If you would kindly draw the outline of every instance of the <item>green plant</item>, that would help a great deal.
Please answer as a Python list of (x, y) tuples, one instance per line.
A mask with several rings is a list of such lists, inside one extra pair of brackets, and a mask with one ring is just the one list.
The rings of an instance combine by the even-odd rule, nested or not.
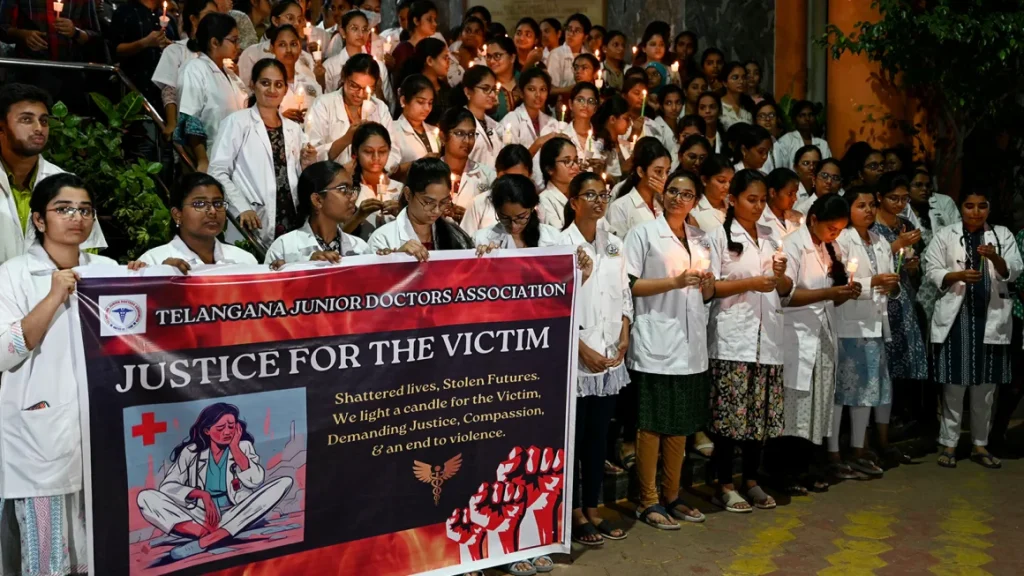
[(141, 120), (142, 98), (138, 93), (128, 94), (116, 105), (100, 94), (90, 93), (92, 100), (106, 117), (105, 121), (72, 115), (64, 104), (59, 102), (53, 106), (51, 113), (49, 143), (46, 155), (51, 162), (65, 170), (79, 175), (88, 183), (96, 196), (95, 200), (101, 217), (110, 215), (112, 225), (104, 228), (108, 241), (121, 237), (124, 244), (116, 246), (113, 241), (109, 251), (124, 261), (136, 258), (150, 248), (168, 242), (170, 214), (157, 192), (157, 184), (153, 177), (162, 170), (163, 165), (138, 159), (132, 160), (125, 157), (122, 144), (123, 137), (130, 125)]
[[(779, 98), (778, 104), (783, 116), (780, 120), (785, 129), (785, 133), (796, 129), (792, 114), (792, 110), (793, 106), (798, 100), (788, 93)], [(818, 103), (814, 103), (815, 116), (817, 125), (820, 132), (826, 125), (826, 118), (825, 105)]]
[[(1000, 123), (1010, 108), (1015, 88), (1019, 91), (1024, 63), (1024, 0), (872, 0), (872, 7), (882, 15), (877, 22), (856, 22), (853, 30), (844, 31), (834, 25), (829, 25), (819, 43), (830, 48), (832, 57), (837, 59), (844, 53), (863, 54), (871, 61), (879, 63), (885, 81), (921, 99), (926, 108), (934, 113), (929, 115), (928, 131), (936, 137), (935, 161), (943, 181), (950, 181), (958, 163), (964, 157), (964, 141), (982, 123)], [(914, 127), (903, 124), (910, 137), (916, 136)]]

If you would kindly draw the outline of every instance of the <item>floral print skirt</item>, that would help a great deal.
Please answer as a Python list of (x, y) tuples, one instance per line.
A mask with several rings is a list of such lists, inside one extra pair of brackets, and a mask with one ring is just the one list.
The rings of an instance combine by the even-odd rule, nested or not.
[(710, 359), (709, 368), (712, 382), (711, 391), (711, 432), (735, 440), (762, 440), (781, 436), (784, 425), (784, 392), (783, 369), (782, 365), (765, 365), (754, 362), (745, 362)]

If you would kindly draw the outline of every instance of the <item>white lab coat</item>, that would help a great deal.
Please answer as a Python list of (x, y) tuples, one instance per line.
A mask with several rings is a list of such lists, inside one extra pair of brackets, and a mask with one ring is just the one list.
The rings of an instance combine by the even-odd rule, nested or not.
[(490, 227), (498, 222), (496, 213), (491, 200), (491, 192), (488, 191), (476, 196), (471, 204), (467, 207), (462, 220), (460, 226), (469, 236), (474, 236), (477, 231)]
[(474, 147), (470, 153), (470, 158), (476, 162), (490, 166), (494, 166), (496, 162), (497, 156), (502, 147), (502, 130), (496, 121), (490, 117), (485, 115), (482, 122), (474, 117), (476, 125), (476, 139)]
[[(963, 242), (963, 226), (959, 222), (935, 231), (933, 239), (924, 253), (924, 280), (938, 288), (940, 296), (935, 306), (931, 321), (931, 342), (941, 344), (945, 341), (957, 317), (967, 291), (967, 285), (958, 281), (945, 290), (941, 286), (946, 273), (964, 270), (968, 258)], [(991, 280), (988, 308), (985, 323), (984, 344), (1005, 345), (1011, 343), (1012, 285), (1024, 268), (1013, 234), (1004, 226), (986, 226), (982, 243), (996, 246), (1006, 263), (1009, 274), (1006, 278), (1001, 277), (990, 260), (986, 259), (985, 269)], [(979, 258), (977, 252), (970, 257)]]
[(497, 175), (491, 166), (469, 159), (462, 175), (456, 175), (458, 179), (458, 190), (454, 189), (456, 181), (453, 181), (452, 199), (455, 204), (463, 208), (469, 208), (477, 196), (490, 190)]
[[(75, 336), (77, 309), (76, 295), (57, 311), (40, 343), (31, 351), (26, 349), (21, 332), (21, 321), (50, 293), (52, 274), (58, 269), (40, 245), (36, 244), (26, 253), (7, 260), (0, 268), (0, 421), (0, 495), (3, 499), (53, 496), (74, 493), (82, 489), (82, 456), (79, 411), (79, 387), (76, 379)], [(102, 265), (117, 266), (116, 262), (108, 258), (80, 252), (79, 266)], [(29, 408), (41, 402), (47, 402), (49, 407), (33, 410)]]
[(400, 161), (394, 166), (396, 170), (399, 164), (409, 163), (433, 153), (440, 153), (440, 135), (435, 136), (435, 127), (424, 122), (423, 127), (431, 148), (428, 149), (417, 135), (415, 130), (404, 115), (400, 115), (398, 119), (393, 123), (389, 131), (391, 139), (392, 150), (396, 150)]
[(798, 200), (794, 206), (793, 210), (803, 215), (806, 215), (816, 200), (817, 200), (818, 196), (812, 193), (801, 200)]
[(702, 196), (695, 207), (691, 212), (692, 215), (702, 230), (709, 231), (723, 224), (726, 216), (726, 210), (721, 210), (712, 206), (706, 196)]
[[(833, 349), (829, 353), (835, 358), (838, 351), (838, 343), (834, 303), (829, 300), (798, 307), (789, 307), (788, 301), (792, 296), (792, 292), (782, 300), (786, 308), (784, 312), (784, 383), (786, 388), (807, 392), (811, 389), (812, 372), (819, 345), (819, 333), (823, 327), (832, 333)], [(823, 246), (820, 251), (815, 245), (807, 227), (800, 227), (785, 238), (784, 248), (787, 258), (786, 274), (793, 283), (793, 290), (802, 289), (814, 290), (829, 288), (833, 285), (829, 273), (832, 263)], [(842, 250), (835, 241), (833, 245), (838, 259), (842, 260)]]
[[(231, 211), (237, 215), (250, 210), (256, 211), (263, 227), (257, 232), (266, 245), (273, 241), (277, 211), (277, 184), (273, 153), (267, 130), (257, 108), (253, 107), (230, 115), (222, 123), (221, 136), (215, 144), (210, 157), (209, 173), (222, 184)], [(297, 183), (302, 170), (300, 161), (303, 133), (300, 125), (281, 116), (283, 123), (288, 179), (294, 206), (298, 206)]]
[(772, 210), (766, 206), (763, 211), (761, 217), (758, 222), (771, 227), (783, 238), (793, 231), (800, 227), (801, 214), (793, 210), (788, 210), (784, 215), (784, 220), (778, 218)]
[[(795, 130), (785, 134), (776, 141), (773, 148), (774, 155), (776, 162), (776, 167), (781, 167), (793, 169), (796, 152), (805, 145), (803, 138), (798, 131)], [(820, 149), (822, 161), (832, 157), (831, 151), (826, 140), (812, 136), (812, 144)]]
[(564, 215), (564, 211), (568, 201), (568, 197), (553, 184), (549, 183), (539, 195), (539, 204), (537, 209), (542, 223), (552, 226), (559, 230), (563, 229), (565, 224)]
[[(162, 265), (164, 261), (170, 258), (182, 259), (193, 269), (205, 265), (199, 257), (176, 235), (169, 243), (151, 249), (142, 255), (138, 260), (150, 266)], [(259, 263), (251, 253), (238, 247), (215, 240), (214, 258), (215, 262), (213, 265), (227, 265), (231, 264), (254, 265)]]
[(181, 70), (185, 63), (199, 56), (187, 48), (188, 39), (183, 39), (170, 44), (162, 50), (160, 59), (151, 79), (159, 87), (179, 88), (178, 81)]
[[(775, 290), (766, 293), (750, 291), (724, 298), (716, 298), (711, 302), (708, 335), (709, 344), (708, 353), (711, 358), (728, 361), (757, 363), (767, 365), (783, 365), (783, 313), (780, 294)], [(760, 223), (756, 224), (757, 240), (753, 239), (739, 222), (734, 221), (730, 229), (732, 240), (744, 247), (740, 255), (728, 249), (725, 229), (722, 225), (708, 233), (711, 249), (711, 270), (717, 280), (732, 281), (772, 275), (774, 259), (782, 246), (781, 237), (773, 227)]]
[(307, 110), (318, 97), (323, 93), (312, 72), (301, 65), (297, 65), (294, 79), (288, 84), (287, 91), (279, 107), (282, 110)]
[[(633, 315), (633, 303), (626, 266), (623, 241), (609, 232), (605, 220), (598, 221), (594, 244), (587, 241), (574, 223), (559, 234), (559, 245), (581, 246), (593, 262), (593, 268), (589, 279), (578, 290), (574, 321), (580, 326), (579, 339), (588, 346), (606, 357), (613, 358), (617, 356), (620, 336), (624, 317), (632, 321)], [(583, 363), (579, 361), (578, 368), (581, 375), (593, 375)], [(609, 371), (605, 370), (595, 374), (603, 374)]]
[(657, 134), (648, 134), (657, 138), (669, 152), (671, 160), (670, 172), (675, 170), (678, 166), (679, 145), (674, 132), (664, 119), (661, 115), (653, 121), (653, 127)]
[[(368, 241), (370, 248), (373, 253), (379, 250), (386, 249), (398, 250), (409, 240), (420, 241), (408, 216), (407, 208), (403, 208), (395, 220), (391, 221), (376, 229), (371, 235)], [(437, 229), (443, 219), (438, 219), (433, 226), (435, 238)]]
[[(38, 243), (36, 236), (36, 229), (31, 220), (31, 214), (24, 228), (22, 228), (10, 182), (8, 180), (6, 170), (0, 169), (0, 193), (4, 194), (0, 202), (0, 263), (23, 254), (33, 245)], [(83, 250), (108, 248), (98, 220), (94, 220), (94, 224), (89, 237), (79, 247)], [(47, 177), (66, 172), (39, 155), (35, 182), (38, 183)]]
[(519, 144), (529, 149), (539, 137), (558, 132), (561, 124), (553, 117), (540, 112), (539, 117), (540, 133), (536, 132), (534, 125), (524, 105), (521, 105), (506, 115), (500, 123), (500, 133), (504, 136), (507, 132), (511, 138), (504, 145)]
[[(254, 67), (257, 62), (263, 59), (276, 59), (268, 38), (264, 38), (259, 42), (243, 50), (238, 59), (238, 65), (239, 77), (247, 88), (252, 84), (252, 72)], [(315, 64), (311, 54), (305, 51), (302, 51), (297, 62), (297, 67), (302, 66), (309, 70), (311, 74)]]
[[(351, 125), (346, 111), (342, 91), (326, 93), (315, 100), (305, 116), (305, 129), (309, 142), (318, 150), (318, 160), (333, 160), (341, 164), (347, 164), (352, 158), (351, 146), (346, 147), (336, 158), (328, 158), (328, 154), (333, 143), (347, 133)], [(390, 132), (392, 125), (392, 120), (386, 104), (375, 97), (363, 101), (361, 115), (369, 121), (377, 122)], [(392, 146), (385, 169), (390, 172), (399, 163), (399, 152)]]
[[(322, 249), (308, 221), (300, 228), (279, 236), (271, 245), (267, 251), (264, 263), (269, 264), (281, 259), (286, 263), (307, 262), (312, 254)], [(339, 225), (338, 232), (341, 238), (341, 256), (348, 256), (368, 254), (372, 253), (367, 243), (359, 237), (346, 234)]]
[(609, 231), (621, 238), (625, 238), (629, 231), (636, 226), (646, 222), (655, 220), (664, 211), (660, 199), (656, 196), (654, 202), (654, 211), (649, 207), (637, 190), (633, 188), (629, 193), (613, 201), (609, 208), (605, 217), (609, 225)]
[(180, 99), (179, 114), (187, 114), (197, 119), (203, 124), (207, 138), (207, 149), (212, 148), (216, 141), (222, 121), (232, 113), (243, 109), (247, 106), (249, 94), (241, 80), (233, 73), (222, 72), (206, 54), (199, 54), (197, 58), (189, 61), (182, 68), (178, 86)]
[(311, 28), (311, 40), (317, 43), (322, 52), (322, 58), (325, 60), (336, 55), (344, 50), (345, 42), (338, 30), (337, 24), (324, 30), (322, 23)]
[[(635, 311), (627, 362), (630, 369), (649, 373), (667, 375), (687, 375), (705, 372), (708, 367), (707, 313), (699, 285), (651, 296), (634, 298)], [(678, 276), (687, 269), (710, 270), (710, 243), (705, 232), (689, 225), (685, 226), (690, 252), (685, 249), (662, 215), (656, 219), (639, 225), (629, 232), (624, 243), (628, 274), (639, 279), (660, 279)]]
[[(492, 244), (502, 249), (517, 249), (515, 241), (512, 235), (506, 231), (503, 224), (499, 222), (483, 229), (477, 230), (473, 237), (475, 246), (486, 246)], [(545, 247), (559, 245), (560, 241), (559, 239), (560, 231), (552, 227), (545, 224), (540, 224), (540, 234), (537, 247)]]
[[(550, 51), (546, 58), (545, 63), (552, 80), (552, 88), (565, 88), (573, 86), (575, 82), (573, 67), (573, 61), (578, 54), (574, 54), (569, 46), (563, 43), (563, 44)], [(586, 52), (585, 46), (580, 53)]]
[[(360, 191), (356, 199), (356, 206), (360, 205), (367, 199), (375, 198), (384, 201), (390, 201), (399, 199), (404, 186), (402, 182), (389, 179), (387, 183), (386, 190), (380, 194), (376, 188), (364, 183), (360, 184)], [(394, 220), (395, 216), (385, 215), (383, 220), (379, 219), (380, 211), (375, 211), (367, 216), (365, 221), (375, 228), (386, 222)]]
[[(845, 266), (856, 257), (858, 265), (852, 279), (861, 286), (861, 293), (857, 299), (848, 301), (837, 307), (837, 330), (840, 338), (880, 338), (891, 339), (887, 304), (888, 297), (871, 287), (871, 280), (874, 275), (894, 273), (894, 265), (891, 244), (875, 232), (869, 230), (870, 245), (865, 244), (855, 229), (851, 227), (844, 230), (840, 235), (837, 242), (845, 255)], [(878, 268), (872, 268), (869, 250), (873, 253)]]
[(930, 222), (930, 229), (925, 229), (921, 224), (921, 220), (908, 203), (901, 214), (905, 218), (914, 224), (915, 228), (921, 231), (923, 240), (926, 245), (930, 243), (933, 233), (945, 226), (961, 222), (962, 218), (955, 201), (947, 195), (939, 193), (932, 193), (929, 197), (928, 215)]
[[(335, 92), (342, 86), (343, 78), (342, 72), (345, 64), (351, 57), (347, 49), (342, 49), (338, 54), (333, 55), (324, 62), (325, 74), (325, 88), (327, 92)], [(380, 90), (389, 106), (395, 106), (395, 97), (387, 67), (381, 60), (374, 58), (378, 66), (380, 75)]]

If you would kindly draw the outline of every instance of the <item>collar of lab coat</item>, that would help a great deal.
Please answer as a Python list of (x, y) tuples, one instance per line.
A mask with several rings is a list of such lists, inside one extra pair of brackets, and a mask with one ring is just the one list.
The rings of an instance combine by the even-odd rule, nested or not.
[(408, 216), (408, 207), (401, 210), (397, 216), (395, 223), (397, 227), (399, 236), (399, 246), (403, 245), (410, 240), (418, 240), (418, 236), (415, 231)]
[[(606, 254), (609, 232), (607, 228), (607, 219), (601, 218), (598, 222), (596, 227), (595, 238), (593, 245), (597, 255)], [(589, 241), (584, 237), (574, 221), (570, 225), (565, 232), (571, 240), (572, 245), (578, 246), (582, 244), (589, 244)]]
[[(36, 275), (41, 273), (46, 274), (52, 273), (58, 269), (56, 265), (40, 243), (36, 243), (29, 247), (27, 252), (30, 256), (28, 267), (30, 274)], [(93, 258), (91, 254), (80, 250), (79, 255), (79, 266), (86, 266), (92, 263)]]
[[(253, 106), (247, 109), (251, 120), (258, 129), (255, 131), (258, 135), (261, 142), (264, 146), (266, 152), (269, 158), (273, 158), (272, 146), (264, 123), (257, 106)], [(283, 127), (285, 120), (278, 110), (278, 115), (282, 122)]]
[[(642, 196), (635, 187), (626, 196), (636, 209), (645, 208), (650, 209)], [(664, 211), (659, 196), (654, 196), (654, 206), (656, 215), (659, 215)]]
[[(430, 147), (429, 152), (434, 153), (438, 153), (441, 151), (433, 148), (438, 145), (438, 140), (440, 137), (439, 132), (435, 137), (435, 127), (424, 122), (423, 126), (426, 133), (428, 142), (430, 142)], [(397, 122), (400, 129), (411, 137), (419, 140), (419, 137), (415, 130), (404, 114), (400, 114)]]
[[(756, 249), (760, 250), (760, 246), (750, 235), (740, 222), (734, 219), (730, 228), (730, 233), (734, 242), (740, 238), (744, 239), (748, 244)], [(758, 240), (763, 241), (767, 241), (772, 235), (773, 230), (771, 226), (759, 222), (755, 222), (755, 228), (758, 236)]]
[[(37, 157), (35, 184), (50, 176), (64, 172), (64, 170), (49, 162), (41, 155)], [(5, 169), (0, 169), (0, 190), (4, 194), (8, 196), (12, 194), (12, 186), (7, 177), (7, 173)]]
[[(672, 238), (678, 241), (678, 237), (674, 233), (667, 222), (664, 212), (655, 219), (659, 235), (663, 238)], [(698, 237), (702, 239), (705, 235), (701, 229), (684, 223), (684, 229), (688, 242), (698, 239)]]
[[(198, 255), (193, 252), (181, 238), (179, 235), (175, 235), (170, 243), (173, 248), (186, 257), (186, 261), (193, 266), (205, 264)], [(216, 264), (235, 263), (225, 261), (222, 245), (220, 241), (215, 239), (214, 258)]]
[[(318, 246), (319, 251), (319, 243), (308, 219), (303, 226), (296, 231), (308, 236), (308, 238), (302, 239), (310, 244)], [(342, 255), (347, 254), (353, 250), (352, 242), (351, 241), (344, 232), (341, 226), (339, 224), (338, 229), (339, 238), (341, 239), (340, 246), (340, 252)]]
[(806, 253), (812, 253), (816, 252), (816, 248), (808, 227), (806, 226), (801, 226), (789, 235), (793, 241), (797, 242), (802, 251)]

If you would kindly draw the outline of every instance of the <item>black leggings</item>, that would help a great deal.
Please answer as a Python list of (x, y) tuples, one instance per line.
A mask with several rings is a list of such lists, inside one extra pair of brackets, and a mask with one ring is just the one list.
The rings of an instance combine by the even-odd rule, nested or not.
[(617, 396), (588, 396), (578, 398), (576, 404), (574, 465), (573, 469), (575, 488), (573, 492), (573, 508), (597, 508), (603, 483), (607, 436), (610, 422), (616, 406)]
[(758, 440), (736, 440), (716, 434), (714, 440), (715, 447), (712, 458), (719, 484), (733, 484), (733, 474), (734, 448), (738, 445), (742, 451), (742, 472), (744, 481), (758, 481), (758, 470), (760, 466), (763, 442)]

